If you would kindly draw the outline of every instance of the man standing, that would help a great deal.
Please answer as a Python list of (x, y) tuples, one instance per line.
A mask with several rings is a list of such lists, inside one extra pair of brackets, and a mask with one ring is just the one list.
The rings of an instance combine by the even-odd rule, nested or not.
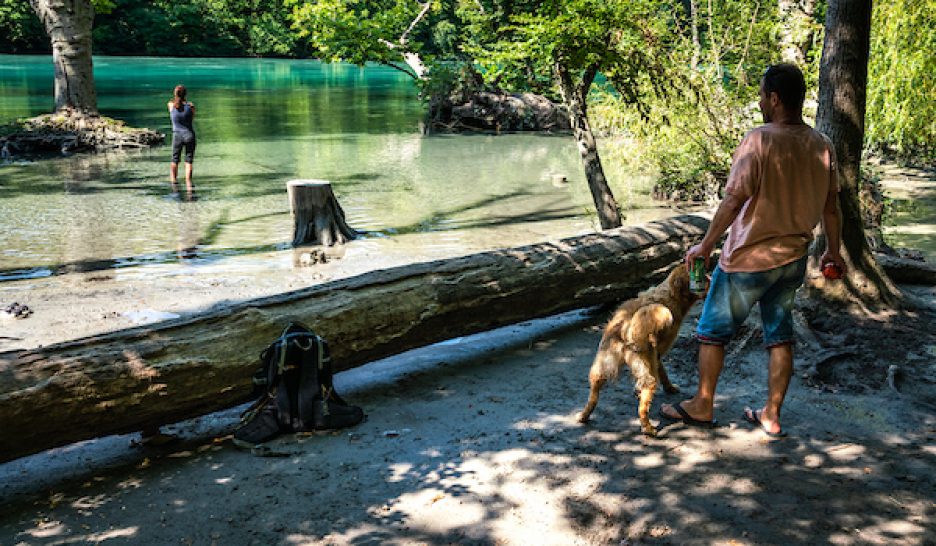
[(792, 312), (795, 292), (803, 282), (813, 229), (820, 221), (828, 244), (820, 263), (833, 263), (844, 271), (845, 265), (840, 253), (841, 229), (834, 148), (828, 138), (804, 123), (801, 114), (806, 89), (802, 72), (791, 64), (769, 66), (761, 81), (759, 106), (766, 124), (749, 132), (736, 151), (723, 198), (701, 243), (689, 249), (685, 257), (687, 267), (699, 256), (708, 261), (717, 242), (730, 225), (731, 229), (714, 272), (697, 330), (700, 347), (698, 366), (699, 386), (694, 398), (661, 408), (662, 418), (708, 428), (715, 425), (713, 403), (717, 382), (724, 363), (725, 347), (756, 303), (760, 304), (764, 339), (769, 355), (768, 399), (761, 409), (745, 408), (744, 418), (771, 436), (781, 436), (780, 411), (793, 372), (793, 335)]

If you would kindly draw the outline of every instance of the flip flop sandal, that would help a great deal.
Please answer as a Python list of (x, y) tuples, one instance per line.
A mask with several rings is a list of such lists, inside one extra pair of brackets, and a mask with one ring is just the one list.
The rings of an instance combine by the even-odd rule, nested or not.
[(744, 419), (749, 423), (757, 426), (763, 433), (772, 438), (781, 438), (786, 436), (786, 433), (782, 431), (776, 432), (771, 432), (767, 431), (760, 419), (760, 411), (746, 407), (743, 414)]
[(688, 426), (700, 428), (711, 429), (717, 427), (717, 420), (713, 419), (710, 421), (703, 421), (692, 418), (682, 406), (680, 402), (672, 406), (681, 417), (673, 417), (665, 413), (661, 407), (659, 414), (662, 418), (670, 422), (681, 422)]

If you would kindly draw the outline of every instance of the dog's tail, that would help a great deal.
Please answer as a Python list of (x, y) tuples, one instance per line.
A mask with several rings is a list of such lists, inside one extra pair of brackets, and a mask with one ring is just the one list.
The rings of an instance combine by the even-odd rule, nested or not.
[(660, 304), (649, 304), (638, 309), (630, 320), (628, 329), (624, 337), (626, 344), (634, 350), (639, 351), (649, 351), (657, 348), (659, 334), (672, 326), (674, 319), (672, 312), (665, 306)]

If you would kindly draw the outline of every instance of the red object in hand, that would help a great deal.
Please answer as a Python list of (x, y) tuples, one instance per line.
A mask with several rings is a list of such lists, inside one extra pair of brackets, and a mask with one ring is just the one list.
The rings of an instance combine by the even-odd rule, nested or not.
[(833, 262), (830, 262), (823, 265), (822, 269), (822, 273), (824, 277), (828, 279), (833, 280), (841, 279), (843, 273), (841, 268)]

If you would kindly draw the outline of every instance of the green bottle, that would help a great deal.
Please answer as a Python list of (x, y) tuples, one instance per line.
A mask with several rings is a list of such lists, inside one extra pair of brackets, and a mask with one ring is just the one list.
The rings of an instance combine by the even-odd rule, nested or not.
[(701, 257), (696, 257), (693, 261), (690, 272), (689, 287), (690, 291), (698, 295), (704, 296), (707, 291), (707, 287), (705, 265), (705, 260)]

